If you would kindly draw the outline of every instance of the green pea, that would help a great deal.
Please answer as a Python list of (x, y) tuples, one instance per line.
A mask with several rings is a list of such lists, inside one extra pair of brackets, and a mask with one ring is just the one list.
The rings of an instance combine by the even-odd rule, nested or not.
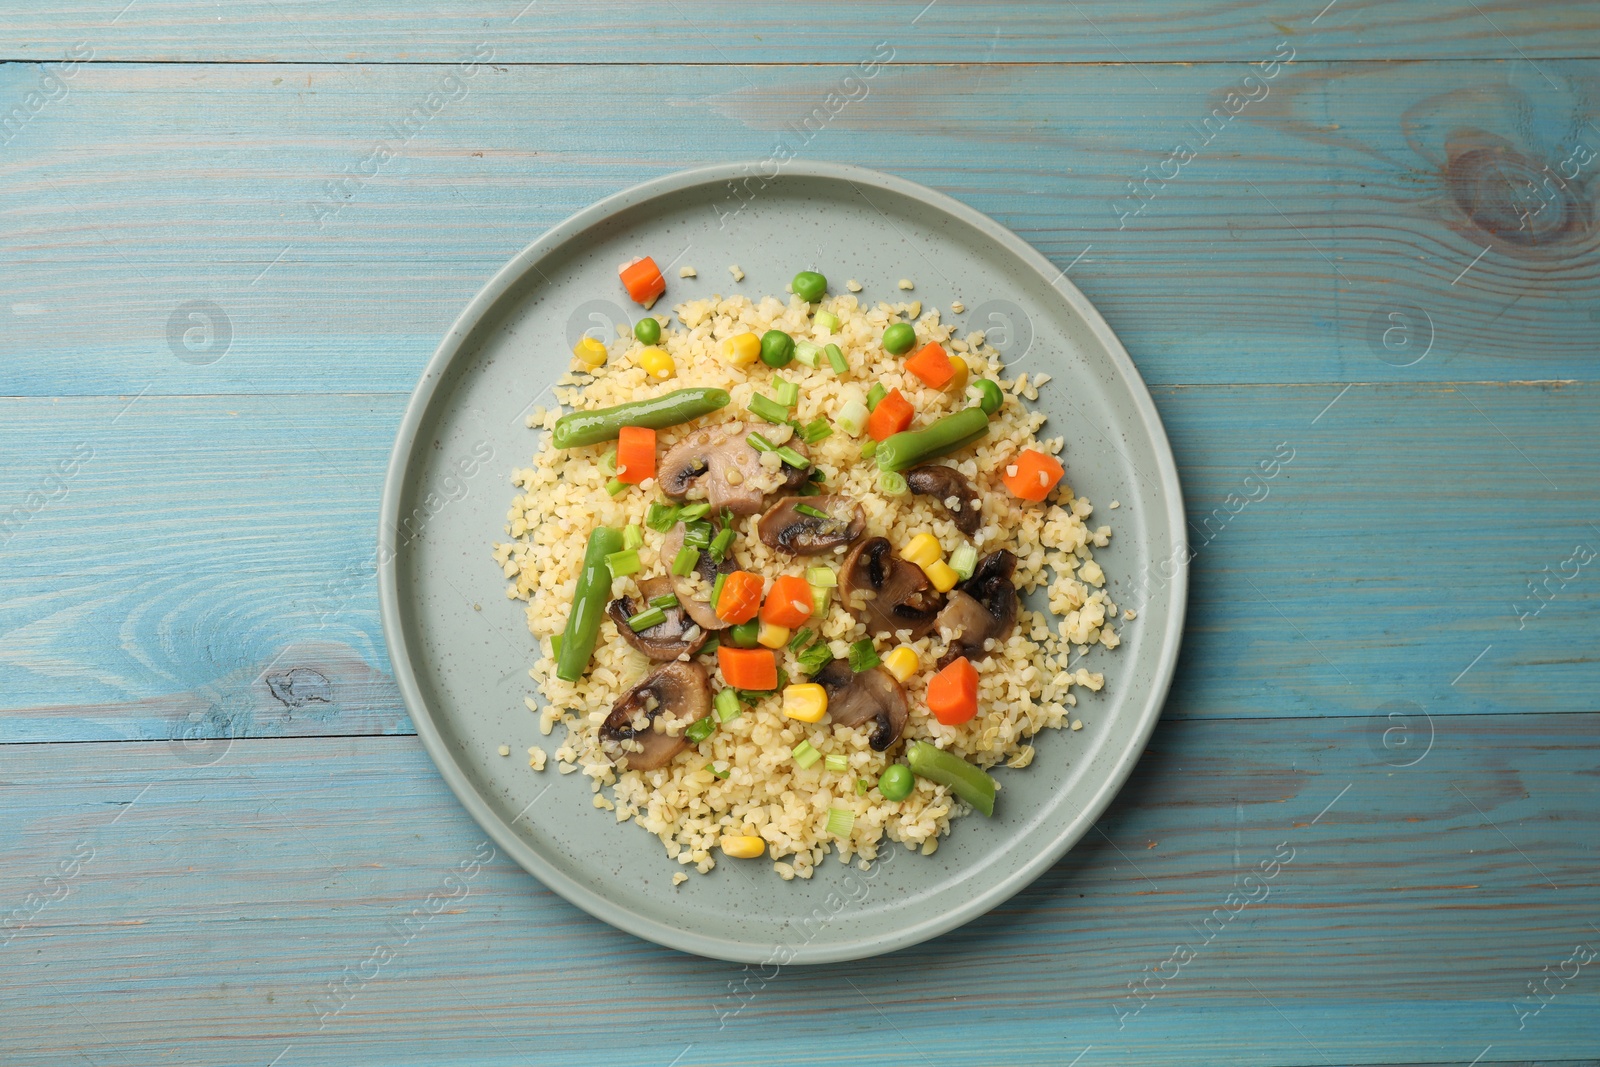
[(890, 354), (899, 355), (905, 353), (914, 345), (916, 339), (914, 327), (907, 323), (895, 323), (886, 328), (882, 336), (882, 345)]
[(897, 763), (887, 767), (878, 780), (878, 789), (885, 799), (891, 801), (901, 801), (908, 797), (913, 790), (914, 782), (912, 773), (906, 765)]
[(969, 395), (975, 393), (982, 409), (986, 414), (992, 415), (1004, 405), (1004, 394), (997, 383), (989, 379), (978, 379), (969, 385)]
[(822, 274), (812, 271), (803, 271), (796, 274), (792, 281), (792, 288), (794, 293), (807, 302), (814, 303), (820, 301), (826, 292), (827, 280)]
[(795, 349), (793, 338), (782, 330), (772, 329), (763, 334), (760, 344), (760, 358), (766, 364), (775, 368), (781, 368), (787, 366), (793, 358)]
[(730, 644), (737, 648), (756, 648), (758, 641), (760, 621), (753, 619), (747, 622), (734, 625), (728, 632)]
[(660, 338), (661, 332), (660, 324), (655, 318), (647, 317), (639, 321), (634, 328), (634, 335), (642, 343), (648, 345), (655, 345)]

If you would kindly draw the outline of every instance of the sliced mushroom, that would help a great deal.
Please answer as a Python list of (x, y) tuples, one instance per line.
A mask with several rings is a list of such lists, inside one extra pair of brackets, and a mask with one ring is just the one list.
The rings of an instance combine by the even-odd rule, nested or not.
[(885, 751), (898, 740), (909, 718), (909, 703), (905, 692), (898, 679), (879, 666), (859, 673), (854, 672), (846, 660), (834, 659), (812, 678), (828, 692), (828, 711), (831, 721), (852, 728), (873, 719), (877, 722), (868, 743), (875, 751)]
[(694, 655), (707, 640), (708, 631), (691, 619), (681, 603), (675, 607), (664, 609), (666, 620), (641, 631), (634, 631), (628, 623), (629, 618), (647, 609), (650, 600), (675, 592), (675, 585), (670, 577), (658, 576), (638, 582), (642, 603), (625, 596), (612, 601), (607, 610), (624, 640), (654, 661), (661, 662), (676, 660), (683, 654)]
[[(818, 495), (809, 497), (786, 496), (778, 500), (759, 520), (758, 531), (761, 540), (770, 547), (782, 549), (797, 555), (817, 555), (851, 544), (861, 536), (865, 529), (865, 520), (861, 507), (849, 497), (841, 495)], [(805, 512), (802, 508), (823, 513), (821, 517)]]
[(894, 555), (888, 539), (874, 536), (857, 544), (846, 558), (841, 579), (841, 587), (846, 606), (875, 634), (886, 635), (902, 630), (909, 630), (913, 639), (930, 632), (945, 599), (932, 588), (921, 568)]
[(709, 679), (704, 668), (697, 663), (673, 662), (660, 667), (620, 697), (601, 727), (600, 736), (609, 755), (627, 770), (652, 770), (664, 766), (689, 745), (681, 730), (669, 735), (662, 727), (668, 722), (693, 723), (711, 711), (711, 697)]
[[(693, 597), (694, 587), (688, 577), (672, 577), (673, 590), (679, 599), (680, 606), (704, 630), (722, 630), (731, 625), (718, 617), (710, 603)], [(721, 564), (713, 563), (709, 551), (701, 550), (694, 570), (707, 584), (714, 585), (718, 574), (731, 572), (738, 568), (731, 551), (726, 555)], [(669, 567), (683, 546), (687, 526), (679, 521), (664, 538), (659, 558)]]
[(969, 536), (977, 532), (982, 523), (981, 498), (968, 479), (958, 469), (940, 464), (926, 464), (909, 470), (904, 477), (911, 493), (935, 497), (946, 509), (957, 528)]
[(941, 668), (964, 656), (970, 660), (979, 661), (990, 656), (984, 645), (989, 639), (1004, 640), (1015, 626), (1018, 610), (1018, 600), (1013, 580), (1017, 559), (1010, 551), (1002, 549), (985, 556), (976, 566), (972, 577), (957, 586), (937, 620), (938, 629), (952, 634), (947, 649), (937, 663)]
[[(729, 508), (737, 514), (752, 514), (761, 511), (767, 492), (796, 487), (804, 481), (808, 471), (784, 466), (780, 473), (764, 466), (761, 453), (747, 442), (748, 430), (743, 423), (736, 422), (691, 433), (666, 453), (659, 464), (657, 480), (667, 496), (682, 499), (697, 481), (705, 490), (707, 499), (714, 509)], [(795, 441), (789, 445), (802, 455), (806, 454), (803, 442)]]

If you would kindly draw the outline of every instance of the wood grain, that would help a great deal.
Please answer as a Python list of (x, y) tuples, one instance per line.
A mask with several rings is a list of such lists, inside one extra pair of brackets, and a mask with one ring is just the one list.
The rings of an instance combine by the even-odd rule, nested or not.
[(391, 63), (448, 62), (480, 40), (493, 42), (496, 60), (504, 63), (699, 64), (854, 61), (885, 39), (913, 60), (972, 63), (1062, 61), (1110, 63), (1253, 60), (1256, 39), (1290, 37), (1312, 57), (1346, 59), (1474, 58), (1509, 59), (1600, 56), (1600, 15), (1584, 0), (1548, 0), (1539, 4), (1450, 0), (1247, 0), (1223, 4), (1150, 0), (1104, 0), (1094, 3), (875, 0), (808, 4), (802, 11), (772, 0), (719, 5), (699, 13), (692, 5), (613, 0), (578, 3), (519, 0), (401, 11), (377, 2), (335, 3), (330, 0), (244, 0), (224, 7), (188, 0), (79, 0), (58, 5), (18, 8), (0, 15), (4, 59), (52, 59), (81, 40), (93, 43), (97, 58), (121, 61)]
[[(1581, 919), (1595, 910), (1597, 715), (1517, 715), (1450, 719), (1423, 760), (1401, 769), (1374, 758), (1367, 721), (1351, 719), (1163, 723), (1131, 782), (1095, 831), (1047, 875), (1002, 908), (939, 941), (876, 961), (764, 972), (663, 951), (587, 918), (498, 857), (474, 874), (444, 882), (483, 842), (411, 738), (242, 741), (212, 766), (183, 765), (157, 744), (14, 746), (0, 752), (5, 784), (0, 899), (21, 900), (65, 857), (88, 855), (61, 895), (8, 929), (0, 980), (7, 1004), (7, 1063), (45, 1063), (46, 1049), (80, 1051), (94, 1062), (269, 1063), (364, 1062), (550, 1063), (577, 1053), (592, 1063), (669, 1062), (692, 1044), (681, 1063), (880, 1063), (886, 1050), (929, 1064), (1050, 1060), (1065, 1063), (1092, 1044), (1094, 1063), (1187, 1063), (1238, 1048), (1246, 1024), (1255, 1063), (1466, 1062), (1492, 1042), (1501, 1062), (1581, 1056), (1594, 1046), (1593, 989), (1574, 985), (1519, 1030), (1512, 1004), (1528, 981), (1596, 935)], [(1139, 1012), (1126, 987), (1168, 958), (1178, 943), (1196, 954)], [(371, 968), (321, 1030), (329, 986), (387, 944), (396, 958)], [(1256, 898), (1233, 917), (1203, 925), (1238, 890)], [(455, 898), (427, 917), (429, 894)], [(1261, 879), (1262, 862), (1277, 854), (1281, 869)], [(745, 892), (743, 878), (720, 871), (731, 891)]]
[[(1294, 62), (1164, 186), (1162, 166), (1245, 74), (1227, 67), (888, 66), (804, 148), (804, 156), (878, 166), (952, 194), (1010, 226), (1060, 264), (1109, 319), (1152, 384), (1595, 380), (1594, 332), (1600, 309), (1600, 250), (1588, 169), (1559, 189), (1539, 168), (1559, 168), (1581, 145), (1600, 152), (1600, 130), (1585, 125), (1600, 69), (1595, 62), (1539, 63), (1563, 88), (1554, 92), (1529, 63), (1319, 64)], [(643, 67), (625, 80), (598, 68), (484, 68), (371, 181), (326, 191), (449, 73), (444, 67), (90, 65), (11, 139), (0, 178), (9, 243), (0, 271), (13, 314), (0, 340), (0, 395), (408, 391), (448, 324), (486, 279), (530, 239), (594, 199), (647, 177), (712, 160), (763, 157), (842, 77), (827, 67)], [(166, 331), (179, 307), (198, 299), (218, 305), (232, 332), (224, 357), (202, 366), (176, 358)], [(0, 100), (37, 87), (37, 67), (0, 66)], [(1548, 201), (1526, 192), (1527, 173), (1548, 183)], [(1130, 123), (1108, 98), (1142, 116)]]

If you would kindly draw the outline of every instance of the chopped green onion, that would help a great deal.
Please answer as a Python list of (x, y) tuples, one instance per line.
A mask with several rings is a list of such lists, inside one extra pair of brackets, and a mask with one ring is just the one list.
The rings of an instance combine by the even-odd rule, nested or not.
[(798, 504), (794, 507), (798, 513), (820, 519), (827, 519), (831, 517), (826, 512), (806, 504)]
[(848, 838), (853, 828), (856, 813), (848, 809), (830, 807), (826, 825), (826, 832), (831, 835), (842, 838)]
[(669, 593), (652, 598), (648, 602), (651, 607), (666, 609), (678, 607), (680, 603), (678, 597), (674, 594)]
[(838, 316), (828, 311), (820, 309), (814, 314), (814, 323), (830, 334), (837, 331), (843, 323)]
[(748, 444), (759, 452), (765, 453), (770, 452), (775, 452), (778, 448), (772, 442), (758, 432), (751, 432), (746, 439)]
[(722, 526), (726, 528), (731, 528), (734, 524), (734, 515), (730, 507), (723, 507), (719, 513)]
[(612, 478), (607, 483), (605, 487), (609, 495), (616, 497), (629, 488), (629, 483), (624, 482), (616, 478)]
[(827, 588), (837, 587), (837, 574), (831, 568), (823, 566), (816, 566), (807, 568), (805, 575), (807, 582), (814, 587)]
[(727, 575), (725, 572), (719, 572), (714, 583), (710, 603), (714, 609), (720, 598)]
[(815, 483), (807, 482), (797, 490), (796, 495), (804, 497), (821, 495), (821, 490)]
[(873, 439), (869, 438), (861, 444), (860, 455), (862, 459), (871, 459), (874, 457), (878, 447), (878, 442)]
[(780, 691), (788, 686), (790, 679), (786, 670), (780, 667), (777, 672), (777, 683), (775, 687), (775, 691)]
[(639, 553), (635, 550), (625, 550), (610, 554), (606, 558), (606, 563), (613, 577), (620, 577), (634, 574), (640, 571), (642, 565), (640, 560)]
[(738, 717), (743, 713), (738, 694), (734, 689), (725, 688), (718, 691), (714, 700), (713, 705), (718, 721), (725, 723)]
[(825, 770), (836, 773), (844, 773), (848, 768), (848, 762), (846, 756), (831, 754), (825, 757), (824, 762)]
[(832, 588), (812, 586), (813, 608), (813, 614), (820, 616), (825, 616), (828, 610), (831, 598)]
[(807, 444), (815, 444), (832, 435), (833, 430), (825, 418), (820, 417), (807, 424), (800, 432)]
[(793, 636), (788, 644), (788, 648), (792, 651), (798, 652), (815, 634), (809, 627), (801, 627)]
[(797, 657), (799, 666), (808, 675), (812, 675), (823, 668), (834, 658), (829, 644), (824, 640), (820, 640)]
[(858, 399), (852, 398), (838, 412), (835, 417), (835, 422), (846, 433), (853, 437), (859, 437), (863, 431), (868, 417), (870, 413), (864, 402)]
[(743, 690), (735, 690), (739, 700), (744, 704), (751, 705), (756, 705), (771, 692)]
[(629, 524), (623, 528), (623, 547), (627, 550), (639, 549), (643, 544), (642, 528), (636, 524)]
[(835, 374), (842, 375), (848, 372), (849, 368), (848, 361), (837, 344), (830, 343), (826, 346), (825, 351), (831, 368)]
[(796, 764), (803, 769), (811, 766), (821, 758), (821, 753), (807, 740), (802, 742), (793, 749), (791, 754)]
[(668, 532), (677, 521), (679, 510), (676, 506), (653, 503), (647, 509), (644, 521), (646, 526), (658, 532)]
[(974, 573), (978, 557), (976, 548), (969, 543), (962, 543), (949, 557), (949, 564), (962, 580), (970, 579)]
[(689, 547), (703, 549), (710, 545), (712, 538), (712, 527), (710, 523), (702, 520), (687, 523), (684, 536), (684, 544)]
[(788, 382), (780, 376), (774, 376), (773, 382), (775, 399), (789, 409), (798, 405), (799, 397), (799, 387), (797, 383)]
[(875, 382), (868, 393), (866, 403), (869, 412), (874, 411), (877, 405), (887, 394), (888, 389), (880, 382)]
[(702, 769), (711, 772), (715, 778), (726, 780), (729, 776), (730, 770), (717, 771), (713, 763), (709, 763)]
[(651, 607), (630, 617), (627, 621), (630, 628), (635, 632), (641, 632), (666, 622), (665, 612), (660, 607)]
[(720, 639), (718, 635), (712, 633), (702, 645), (699, 651), (699, 655), (714, 655), (716, 651), (720, 646)]
[(709, 547), (710, 554), (713, 562), (719, 564), (723, 562), (734, 538), (736, 532), (729, 526), (721, 530), (712, 541)]
[(885, 494), (897, 496), (906, 493), (908, 488), (906, 479), (901, 473), (894, 471), (880, 471), (878, 481), (879, 490)]
[(810, 341), (804, 340), (796, 340), (794, 356), (795, 360), (810, 368), (814, 368), (818, 366), (823, 351), (821, 347)]
[(702, 518), (710, 512), (712, 506), (708, 503), (702, 502), (694, 504), (682, 506), (678, 509), (677, 519), (687, 523)]
[(750, 412), (767, 421), (774, 424), (784, 423), (788, 418), (788, 408), (781, 404), (761, 394), (754, 394), (746, 407)]
[(617, 453), (615, 448), (611, 448), (600, 460), (600, 468), (603, 474), (614, 475), (617, 473)]
[(693, 572), (698, 562), (700, 553), (698, 549), (687, 546), (680, 549), (674, 559), (671, 569), (673, 575), (679, 577), (686, 577)]
[(808, 476), (808, 481), (812, 483), (825, 483), (827, 477), (825, 471), (818, 467), (814, 467)]
[(811, 461), (791, 447), (785, 445), (776, 450), (777, 454), (784, 463), (798, 469), (808, 469), (811, 465)]
[(880, 665), (881, 659), (875, 650), (872, 640), (867, 637), (851, 644), (849, 651), (849, 662), (853, 672), (859, 673)]
[(692, 723), (684, 732), (684, 736), (691, 744), (700, 744), (710, 737), (717, 727), (717, 722), (712, 716), (708, 715)]
[(551, 653), (554, 658), (559, 659), (564, 638), (563, 634), (555, 634), (550, 637), (551, 645)]
[(871, 785), (866, 779), (857, 779), (855, 788), (857, 795), (864, 796), (869, 792)]

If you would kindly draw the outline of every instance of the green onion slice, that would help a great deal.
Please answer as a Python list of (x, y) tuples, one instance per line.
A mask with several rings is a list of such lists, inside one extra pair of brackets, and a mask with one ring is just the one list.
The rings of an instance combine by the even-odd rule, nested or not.
[(686, 545), (678, 551), (672, 565), (671, 572), (676, 577), (686, 577), (693, 572), (698, 562), (700, 553), (698, 549)]
[(635, 632), (640, 632), (665, 622), (667, 617), (661, 608), (653, 607), (632, 616), (628, 619), (628, 626)]
[(859, 673), (880, 665), (881, 659), (877, 653), (870, 638), (864, 638), (851, 644), (849, 651), (849, 662), (853, 672)]

